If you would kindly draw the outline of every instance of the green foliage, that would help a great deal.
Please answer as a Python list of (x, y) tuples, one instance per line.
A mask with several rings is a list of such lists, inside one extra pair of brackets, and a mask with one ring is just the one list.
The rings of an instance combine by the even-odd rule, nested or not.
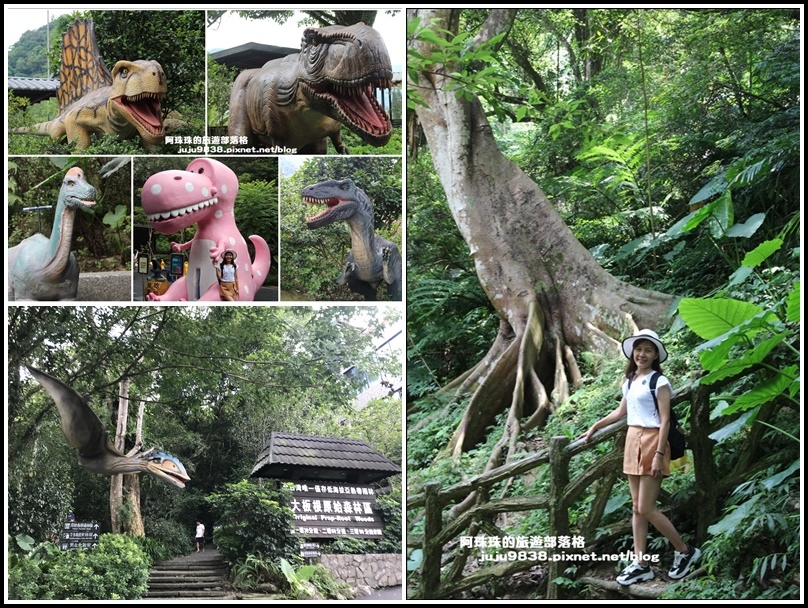
[(416, 398), (429, 394), (474, 365), (487, 350), (497, 331), (499, 322), (495, 311), (479, 283), (468, 248), (457, 230), (445, 200), (445, 195), (435, 175), (429, 172), (431, 160), (429, 152), (421, 152), (416, 160), (411, 160), (407, 178), (408, 215), (407, 226), (407, 326), (408, 330), (407, 375), (408, 393)]
[(233, 584), (236, 588), (249, 591), (261, 589), (268, 584), (276, 585), (285, 580), (280, 568), (280, 562), (274, 561), (259, 554), (249, 554), (244, 559), (237, 562), (231, 567), (231, 573)]
[(292, 599), (345, 599), (350, 590), (348, 585), (336, 581), (328, 569), (320, 564), (299, 566), (296, 570), (286, 559), (280, 559), (280, 569), (288, 584), (289, 594)]
[[(796, 455), (799, 424), (799, 260), (800, 170), (799, 17), (798, 12), (745, 10), (709, 11), (610, 9), (520, 10), (487, 67), (499, 66), (488, 89), (472, 81), (454, 85), (462, 96), (480, 99), (500, 148), (542, 187), (577, 236), (611, 273), (631, 283), (686, 298), (672, 332), (663, 338), (675, 354), (664, 367), (676, 386), (701, 367), (708, 372), (697, 381), (714, 389), (716, 402), (711, 423), (715, 462), (721, 476), (748, 459), (750, 443), (758, 448), (753, 458), (778, 461), (782, 472)], [(472, 454), (452, 464), (444, 449), (464, 404), (442, 404), (440, 388), (475, 365), (491, 345), (492, 333), (475, 358), (451, 343), (469, 324), (455, 315), (451, 286), (429, 282), (473, 277), (476, 242), (464, 243), (449, 214), (428, 153), (420, 147), (408, 164), (408, 334), (418, 347), (409, 349), (408, 483), (413, 494), (428, 480), (447, 485), (481, 472), (470, 467)], [(679, 583), (676, 597), (787, 597), (799, 582), (787, 550), (791, 537), (782, 526), (768, 527), (762, 512), (775, 513), (782, 507), (764, 508), (760, 499), (749, 505), (743, 523), (759, 516), (754, 550), (744, 573), (766, 571), (768, 580), (734, 589), (741, 568), (701, 582)], [(434, 86), (459, 77), (470, 48), (490, 12), (468, 8), (451, 14), (457, 37), (436, 30), (420, 33), (423, 22), (409, 22), (411, 109), (418, 111), (418, 85)], [(617, 405), (619, 365), (604, 364), (597, 354), (577, 353), (585, 378), (584, 386), (554, 412), (546, 428), (518, 439), (527, 452), (536, 452), (554, 434), (575, 437)], [(665, 482), (675, 505), (690, 504), (695, 491), (693, 467), (685, 464)], [(545, 493), (547, 480), (539, 473), (520, 477), (491, 491), (491, 497)], [(504, 515), (508, 533), (547, 533), (546, 513)], [(615, 486), (602, 525), (630, 517), (628, 488), (622, 481)], [(727, 537), (713, 563), (739, 564), (750, 546)], [(572, 474), (586, 471), (609, 445), (575, 457)], [(569, 510), (573, 522), (586, 513), (592, 497), (588, 494)], [(412, 537), (422, 532), (421, 511), (410, 511)], [(540, 252), (546, 242), (538, 225), (532, 242)], [(613, 547), (631, 548), (630, 537), (612, 541)], [(419, 56), (421, 40), (433, 48), (429, 57)], [(442, 317), (435, 322), (430, 314), (432, 303)], [(547, 309), (546, 314), (563, 315), (569, 311)], [(491, 437), (479, 450), (491, 452)], [(762, 441), (758, 437), (759, 425), (767, 427)], [(422, 348), (435, 335), (434, 349)], [(691, 324), (695, 333), (680, 330)]]
[[(278, 196), (277, 177), (267, 181), (263, 179), (253, 179), (253, 181), (245, 181), (240, 176), (239, 191), (236, 201), (237, 214), (240, 219), (239, 224), (239, 230), (243, 230), (243, 235), (247, 238), (251, 235), (260, 235), (268, 242), (272, 256), (272, 272), (277, 278), (277, 260), (278, 246), (277, 242), (278, 228)], [(253, 245), (248, 241), (251, 251)], [(250, 254), (254, 256), (254, 251)]]
[(453, 92), (456, 97), (471, 100), (475, 94), (486, 98), (500, 117), (504, 117), (505, 111), (501, 105), (496, 103), (496, 98), (493, 94), (496, 89), (504, 80), (501, 75), (502, 67), (499, 63), (499, 57), (495, 50), (500, 45), (505, 34), (498, 34), (482, 44), (472, 47), (473, 33), (469, 30), (456, 35), (431, 23), (423, 23), (419, 16), (407, 21), (407, 38), (410, 43), (414, 41), (423, 42), (434, 45), (434, 49), (425, 55), (416, 50), (412, 44), (408, 44), (407, 61), (408, 78), (411, 83), (407, 96), (407, 108), (414, 109), (420, 105), (427, 105), (418, 89), (419, 74), (432, 72), (438, 68), (447, 79), (443, 86), (446, 91)]
[(709, 528), (710, 538), (703, 546), (703, 564), (713, 576), (735, 581), (740, 580), (731, 597), (746, 598), (788, 599), (795, 597), (800, 558), (800, 516), (797, 502), (799, 479), (795, 474), (799, 469), (799, 460), (788, 466), (779, 465), (761, 472), (736, 488), (729, 500), (724, 516)]
[(292, 510), (287, 506), (291, 500), (291, 494), (288, 488), (271, 489), (266, 487), (260, 487), (247, 481), (226, 485), (222, 491), (209, 495), (206, 499), (217, 521), (214, 531), (214, 540), (221, 553), (229, 562), (234, 563), (250, 554), (273, 555), (275, 559), (286, 558), (290, 559), (299, 552), (297, 539), (291, 534), (293, 518)]
[(148, 556), (152, 564), (163, 562), (179, 555), (185, 554), (189, 547), (189, 534), (185, 531), (190, 529), (190, 524), (168, 518), (172, 507), (168, 501), (162, 501), (159, 513), (163, 517), (151, 517), (150, 510), (146, 509), (145, 518), (146, 536), (136, 538), (142, 549)]
[(336, 600), (339, 599), (350, 599), (350, 586), (335, 579), (331, 572), (321, 564), (315, 564), (310, 566), (301, 566), (298, 570), (298, 575), (300, 578), (302, 572), (308, 582), (312, 584), (321, 596), (326, 599)]
[(9, 572), (9, 599), (90, 600), (128, 600), (141, 599), (147, 588), (149, 561), (134, 539), (121, 535), (102, 534), (95, 549), (74, 550), (61, 553), (49, 550), (45, 559), (37, 555), (30, 555), (17, 563)]
[(217, 62), (209, 54), (207, 58), (208, 106), (208, 127), (219, 127), (226, 126), (228, 122), (230, 97), (232, 86), (238, 74), (238, 69), (234, 67), (229, 67)]

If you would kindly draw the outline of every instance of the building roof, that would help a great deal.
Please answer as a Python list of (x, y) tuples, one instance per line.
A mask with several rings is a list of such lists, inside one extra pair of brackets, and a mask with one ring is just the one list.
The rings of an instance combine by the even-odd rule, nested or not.
[(57, 78), (45, 78), (17, 77), (9, 76), (7, 80), (8, 90), (12, 91), (15, 95), (31, 99), (33, 103), (52, 97), (55, 97), (60, 85), (60, 80)]
[(365, 484), (379, 481), (391, 476), (401, 473), (401, 468), (365, 442), (358, 440), (310, 436), (297, 434), (273, 432), (260, 454), (250, 476), (281, 479), (291, 481), (304, 480), (311, 481), (326, 480)]
[(228, 49), (221, 50), (210, 53), (211, 57), (218, 63), (224, 65), (241, 69), (254, 68), (262, 67), (268, 61), (284, 57), (290, 54), (295, 54), (300, 52), (300, 48), (282, 47), (252, 42), (248, 42), (238, 46)]

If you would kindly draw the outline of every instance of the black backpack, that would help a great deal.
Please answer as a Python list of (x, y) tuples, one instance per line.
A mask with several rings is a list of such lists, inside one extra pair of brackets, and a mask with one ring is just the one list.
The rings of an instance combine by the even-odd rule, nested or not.
[[(686, 438), (679, 426), (679, 422), (674, 409), (671, 405), (670, 412), (670, 421), (668, 439), (671, 450), (671, 460), (675, 460), (684, 456), (686, 448)], [(659, 413), (659, 410), (656, 390), (658, 377), (660, 373), (655, 371), (650, 375), (649, 386), (657, 413)], [(628, 385), (628, 390), (632, 386), (629, 378)]]

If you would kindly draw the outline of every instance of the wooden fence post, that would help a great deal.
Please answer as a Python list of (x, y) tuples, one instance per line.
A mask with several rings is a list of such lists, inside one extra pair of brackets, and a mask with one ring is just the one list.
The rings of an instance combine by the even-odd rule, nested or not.
[[(550, 535), (557, 539), (561, 536), (569, 536), (570, 532), (568, 513), (568, 506), (563, 499), (569, 480), (569, 458), (567, 454), (567, 448), (570, 442), (569, 438), (565, 436), (555, 436), (550, 441), (549, 464), (550, 468), (549, 505), (549, 519)], [(547, 599), (561, 599), (562, 588), (553, 581), (563, 572), (563, 562), (551, 560), (548, 565)]]
[(425, 499), (423, 549), (423, 559), (421, 567), (420, 599), (433, 599), (437, 593), (440, 585), (442, 553), (442, 547), (435, 540), (442, 528), (442, 508), (439, 497), (440, 484), (436, 482), (431, 482), (424, 485)]

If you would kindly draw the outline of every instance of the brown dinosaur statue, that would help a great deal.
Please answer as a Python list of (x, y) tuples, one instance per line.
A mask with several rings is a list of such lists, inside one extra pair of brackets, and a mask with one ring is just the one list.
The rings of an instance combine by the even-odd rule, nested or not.
[(59, 113), (53, 120), (26, 127), (10, 129), (11, 133), (46, 135), (57, 141), (66, 137), (69, 143), (75, 142), (78, 149), (87, 149), (91, 143), (91, 135), (107, 133), (121, 139), (140, 138), (145, 149), (163, 141), (164, 133), (161, 102), (167, 91), (166, 77), (160, 64), (154, 60), (118, 61), (110, 73), (99, 54), (92, 20), (76, 20), (63, 35), (60, 74), (60, 88), (57, 94)]
[(329, 26), (321, 28), (307, 28), (303, 34), (301, 52), (267, 62), (262, 68), (245, 70), (236, 78), (231, 95), (228, 128), (229, 136), (247, 137), (250, 145), (263, 144), (307, 154), (324, 154), (327, 150), (326, 138), (330, 138), (336, 150), (344, 155), (350, 153), (341, 138), (340, 130), (343, 124), (369, 144), (378, 147), (388, 142), (392, 132), (391, 120), (376, 99), (376, 90), (391, 88), (392, 68), (386, 47), (379, 33), (362, 22), (349, 26)]

